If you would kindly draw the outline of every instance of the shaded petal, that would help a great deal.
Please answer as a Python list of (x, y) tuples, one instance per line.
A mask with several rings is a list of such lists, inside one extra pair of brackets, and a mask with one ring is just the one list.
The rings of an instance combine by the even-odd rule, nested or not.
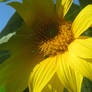
[[(0, 50), (9, 50), (10, 52), (14, 54), (15, 53), (23, 51), (24, 49), (25, 51), (29, 49), (31, 53), (32, 52), (32, 44), (33, 44), (33, 41), (32, 40), (34, 40), (32, 39), (33, 37), (32, 37), (32, 34), (34, 36), (34, 34), (31, 29), (28, 28), (25, 24), (21, 28), (19, 28), (19, 30), (16, 32), (16, 35), (12, 36), (10, 39), (8, 39), (8, 41), (7, 41), (7, 37), (8, 35), (6, 35), (5, 40), (6, 40), (3, 44), (0, 44)], [(11, 35), (10, 33), (9, 35)], [(4, 37), (3, 37), (4, 38)], [(6, 41), (7, 41), (7, 42)], [(26, 44), (26, 45), (25, 45)]]
[(73, 54), (70, 54), (70, 52), (68, 57), (67, 57), (70, 62), (71, 67), (80, 74), (84, 76), (85, 77), (90, 78), (88, 79), (92, 80), (92, 63), (90, 63), (86, 61), (85, 60), (78, 57)]
[(41, 21), (41, 20), (47, 18), (45, 19), (49, 18), (53, 18), (51, 17), (55, 15), (54, 13), (55, 13), (54, 7), (54, 3), (53, 0), (23, 0), (23, 3), (15, 2), (8, 3), (8, 5), (10, 5), (15, 8), (18, 13), (19, 13), (26, 23), (30, 25), (34, 23), (35, 21), (35, 24), (38, 20), (38, 22)]
[(73, 0), (56, 0), (56, 9), (58, 16), (60, 19), (66, 15), (69, 9), (72, 4)]
[(32, 51), (32, 46), (31, 31), (29, 33), (29, 30), (27, 30), (27, 27), (23, 26), (23, 28), (17, 32), (17, 34), (10, 39), (7, 43), (0, 44), (0, 50), (6, 50), (10, 51), (11, 55), (12, 56), (1, 64), (0, 65), (0, 86), (5, 85), (6, 89), (6, 92), (21, 92), (28, 86), (28, 82), (30, 74), (30, 73), (33, 69), (33, 68), (38, 62), (42, 60), (39, 56), (38, 58), (38, 55), (33, 52)]
[(81, 10), (77, 17), (75, 19), (72, 25), (72, 28), (75, 38), (79, 37), (80, 35), (90, 27), (92, 26), (92, 4), (89, 5), (85, 7), (85, 8)]
[(72, 54), (73, 54), (79, 57), (79, 58), (83, 58), (87, 59), (85, 58), (90, 59), (92, 60), (92, 38), (87, 38), (89, 39), (77, 39), (72, 42), (69, 46), (69, 53)]
[(56, 73), (55, 73), (51, 80), (49, 82), (45, 87), (42, 92), (63, 92), (64, 91), (64, 87), (61, 83)]
[(41, 92), (42, 90), (50, 80), (52, 78), (56, 71), (57, 66), (56, 61), (56, 57), (52, 57), (48, 58), (43, 61), (35, 67), (31, 75), (29, 82), (30, 91), (35, 92)]
[(67, 53), (64, 54), (59, 56), (58, 57), (58, 69), (57, 73), (59, 78), (61, 82), (64, 86), (66, 88), (70, 91), (68, 92), (81, 92), (81, 86), (83, 78), (82, 76), (75, 71), (70, 67), (69, 60), (67, 58)]
[[(32, 58), (33, 57), (29, 54), (31, 53), (28, 53), (21, 51), (21, 53), (17, 53), (17, 55), (12, 55), (11, 58), (10, 58), (4, 62), (4, 63), (0, 65), (0, 86), (5, 85), (6, 91), (7, 92), (21, 92), (28, 86), (28, 82), (30, 74), (30, 73), (35, 65), (36, 63), (37, 65), (37, 61), (41, 59), (37, 58), (38, 57)], [(35, 59), (37, 60), (34, 60)]]

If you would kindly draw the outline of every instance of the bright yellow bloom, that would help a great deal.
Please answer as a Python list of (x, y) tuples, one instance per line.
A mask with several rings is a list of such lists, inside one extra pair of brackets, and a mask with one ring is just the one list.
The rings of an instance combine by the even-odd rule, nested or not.
[(24, 19), (25, 23), (17, 33), (16, 36), (15, 36), (6, 43), (0, 45), (0, 49), (7, 49), (11, 51), (12, 55), (10, 59), (9, 59), (1, 65), (0, 66), (0, 85), (4, 85), (6, 88), (6, 92), (22, 92), (28, 85), (30, 92), (63, 92), (64, 87), (68, 89), (69, 91), (70, 92), (81, 92), (81, 87), (82, 81), (84, 76), (92, 80), (92, 50), (92, 38), (90, 37), (86, 37), (80, 36), (83, 32), (87, 30), (91, 25), (92, 27), (92, 6), (91, 4), (87, 6), (82, 10), (81, 11), (75, 19), (73, 23), (66, 21), (64, 17), (68, 11), (73, 1), (74, 0), (56, 0), (56, 8), (53, 1), (54, 0), (23, 0), (22, 4), (15, 2), (10, 3), (10, 5), (14, 7), (23, 19)]

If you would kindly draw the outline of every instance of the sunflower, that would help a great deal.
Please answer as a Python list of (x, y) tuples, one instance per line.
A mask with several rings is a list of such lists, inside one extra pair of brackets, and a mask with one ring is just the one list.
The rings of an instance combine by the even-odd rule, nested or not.
[(92, 27), (92, 4), (88, 5), (83, 9), (80, 12), (73, 22), (68, 21), (64, 18), (72, 4), (73, 0), (56, 0), (56, 7), (53, 0), (23, 0), (23, 3), (15, 2), (9, 3), (9, 6), (10, 5), (16, 9), (16, 10), (24, 20), (24, 22), (22, 26), (18, 31), (15, 36), (14, 36), (7, 42), (2, 43), (4, 44), (0, 44), (0, 50), (4, 50), (6, 49), (10, 51), (12, 55), (12, 56), (0, 65), (0, 86), (4, 86), (6, 90), (6, 92), (21, 92), (26, 88), (28, 87), (30, 92), (63, 92), (64, 88), (67, 88), (69, 92), (81, 92), (81, 86), (83, 79), (83, 77), (86, 77), (92, 80), (92, 50), (92, 38), (90, 37), (85, 36), (81, 36), (82, 33), (86, 31), (89, 27)]

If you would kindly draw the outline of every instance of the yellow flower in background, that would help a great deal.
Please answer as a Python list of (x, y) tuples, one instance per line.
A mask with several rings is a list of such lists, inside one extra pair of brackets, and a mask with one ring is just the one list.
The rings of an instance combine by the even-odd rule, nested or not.
[(6, 92), (21, 92), (28, 86), (30, 92), (63, 92), (64, 88), (66, 88), (71, 92), (81, 92), (81, 87), (82, 81), (84, 76), (92, 80), (92, 50), (92, 39), (91, 37), (87, 37), (81, 36), (80, 35), (90, 27), (92, 26), (92, 4), (91, 4), (87, 6), (82, 10), (80, 12), (76, 18), (75, 19), (73, 23), (67, 21), (64, 17), (68, 11), (73, 1), (74, 0), (56, 0), (56, 7), (54, 4), (53, 0), (23, 0), (23, 3), (15, 2), (9, 3), (9, 6), (10, 5), (16, 9), (16, 10), (24, 20), (25, 22), (22, 27), (18, 30), (17, 34), (13, 37), (6, 43), (0, 45), (0, 49), (7, 49), (11, 52), (12, 56), (2, 64), (0, 66), (0, 86), (4, 85), (6, 89)]

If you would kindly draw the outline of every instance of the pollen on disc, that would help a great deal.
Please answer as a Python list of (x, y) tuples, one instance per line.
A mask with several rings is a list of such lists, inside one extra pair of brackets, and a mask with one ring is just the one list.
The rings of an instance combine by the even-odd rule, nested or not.
[(40, 49), (40, 53), (41, 53), (45, 56), (50, 56), (57, 55), (59, 53), (63, 53), (68, 49), (68, 45), (74, 40), (74, 36), (72, 30), (71, 31), (71, 26), (72, 24), (68, 22), (64, 22), (61, 24), (60, 25), (58, 28), (59, 30), (58, 29), (58, 33), (53, 39), (49, 39), (46, 41), (42, 41), (42, 43), (39, 48)]

